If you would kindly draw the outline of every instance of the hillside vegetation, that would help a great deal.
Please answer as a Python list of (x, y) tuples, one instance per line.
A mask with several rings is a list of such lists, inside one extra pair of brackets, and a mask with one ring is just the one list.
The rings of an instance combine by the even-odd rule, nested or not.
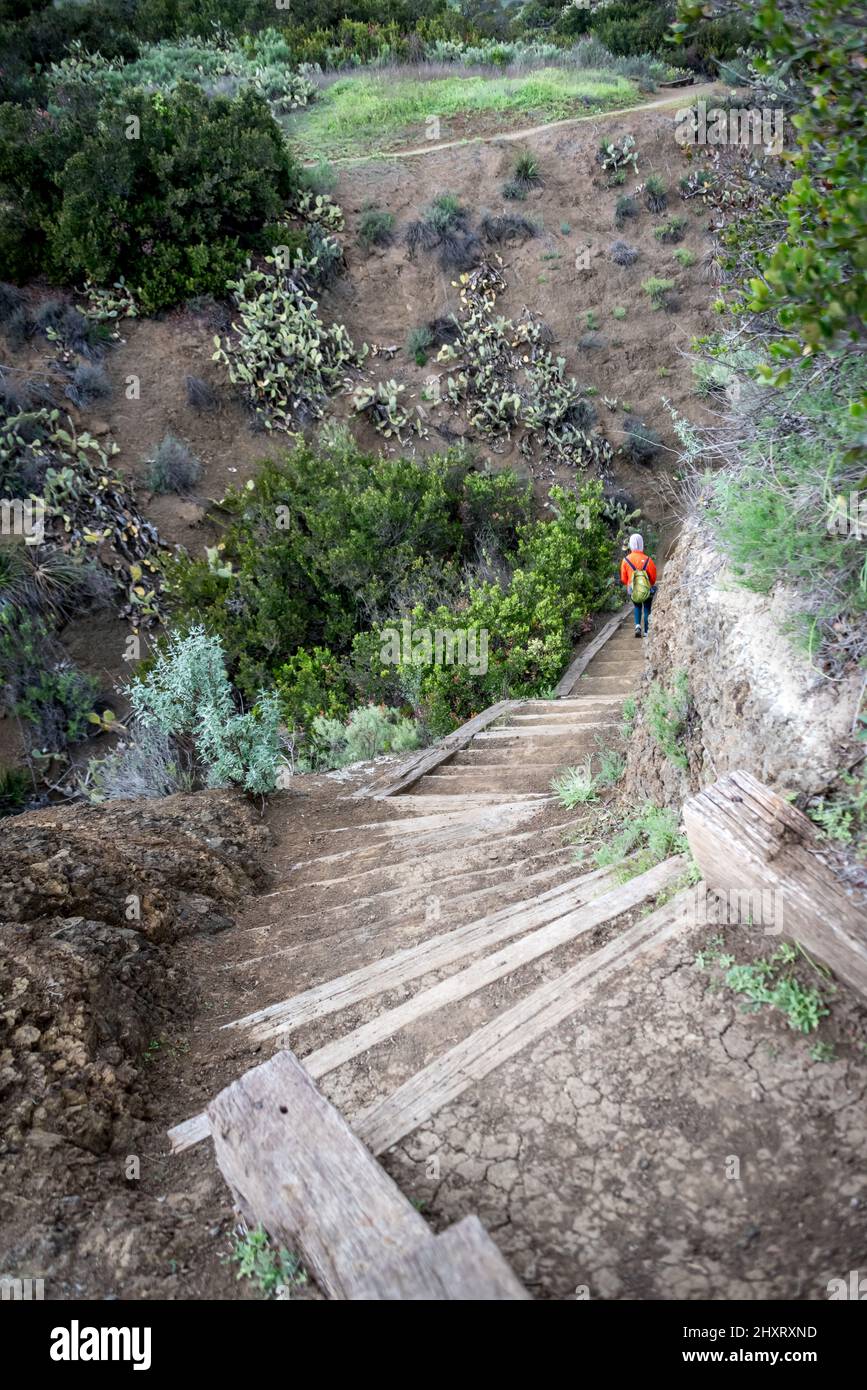
[[(233, 781), (265, 791), (293, 768), (345, 760), (358, 711), (378, 709), (367, 751), (397, 750), (439, 734), (504, 695), (545, 695), (595, 612), (616, 603), (613, 558), (640, 505), (616, 486), (616, 469), (651, 478), (666, 445), (630, 401), (630, 366), (615, 366), (619, 395), (603, 396), (567, 363), (567, 352), (590, 364), (639, 306), (667, 332), (687, 286), (716, 294), (721, 330), (692, 343), (696, 421), (672, 411), (688, 488), (744, 582), (757, 589), (792, 586), (791, 632), (830, 678), (862, 662), (866, 573), (851, 504), (863, 481), (864, 139), (858, 116), (858, 32), (845, 5), (729, 6), (713, 17), (684, 2), (673, 30), (669, 6), (652, 4), (457, 12), (436, 0), (341, 13), (325, 2), (276, 26), (272, 6), (162, 4), (35, 7), (2, 25), (8, 48), (0, 108), (0, 249), (6, 270), (0, 313), (11, 360), (1, 370), (3, 490), (21, 506), (43, 505), (44, 534), (3, 538), (0, 648), (8, 714), (21, 725), (26, 765), (8, 771), (9, 804), (22, 804), (29, 786), (116, 795), (133, 768), (136, 788)], [(549, 283), (583, 285), (584, 251), (532, 211), (552, 167), (519, 149), (492, 210), (440, 189), (407, 221), (374, 201), (351, 210), (357, 251), (323, 157), (426, 139), (429, 116), (508, 125), (617, 108), (686, 70), (722, 72), (739, 90), (728, 105), (779, 103), (790, 116), (786, 148), (687, 147), (677, 188), (660, 175), (657, 146), (628, 134), (598, 143), (586, 188), (599, 208), (613, 207), (611, 241), (593, 252), (617, 270), (617, 301), (583, 300), (565, 347), (531, 302), (506, 314), (505, 296)], [(263, 438), (263, 464), (237, 487), (220, 486), (207, 514), (207, 547), (168, 554), (136, 495), (136, 478), (92, 419), (113, 390), (108, 367), (129, 325), (177, 310), (204, 315), (213, 329), (213, 373), (187, 376), (187, 404), (200, 418), (218, 418), (227, 385)], [(191, 683), (184, 720), (172, 725), (132, 690), (127, 760), (79, 774), (65, 761), (85, 733), (108, 738), (118, 712), (63, 649), (70, 618), (111, 609), (130, 625), (134, 682)], [(382, 344), (374, 321), (348, 329), (339, 318), (363, 256), (412, 280), (432, 266), (454, 293), (444, 315), (419, 304), (405, 342)], [(485, 665), (383, 656), (391, 626), (407, 621), (420, 631), (485, 634)], [(202, 462), (170, 428), (148, 444), (145, 479), (151, 495), (185, 498), (202, 485)], [(138, 648), (146, 631), (163, 644), (155, 660)], [(513, 288), (503, 267), (506, 250), (518, 267)]]

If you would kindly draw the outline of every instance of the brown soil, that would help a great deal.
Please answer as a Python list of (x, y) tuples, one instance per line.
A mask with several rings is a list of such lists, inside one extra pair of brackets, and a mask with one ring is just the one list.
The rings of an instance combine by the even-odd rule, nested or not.
[[(669, 450), (677, 445), (663, 398), (696, 422), (706, 418), (682, 359), (693, 337), (710, 330), (709, 288), (700, 271), (706, 243), (707, 212), (671, 196), (671, 215), (687, 215), (689, 222), (682, 245), (696, 254), (696, 265), (683, 272), (673, 258), (673, 248), (657, 242), (653, 230), (665, 219), (643, 210), (619, 232), (613, 225), (617, 199), (634, 185), (607, 189), (594, 159), (603, 132), (615, 139), (637, 128), (637, 116), (615, 116), (547, 130), (528, 138), (527, 144), (538, 157), (545, 184), (518, 204), (503, 201), (501, 188), (510, 175), (517, 145), (506, 140), (455, 147), (404, 160), (341, 166), (336, 196), (345, 210), (347, 273), (323, 300), (324, 313), (345, 323), (353, 339), (398, 348), (392, 359), (370, 358), (365, 368), (373, 378), (395, 377), (417, 401), (428, 378), (441, 370), (434, 362), (420, 368), (407, 356), (406, 341), (409, 330), (458, 308), (457, 273), (441, 270), (435, 253), (419, 253), (412, 262), (401, 244), (368, 253), (357, 242), (357, 228), (364, 207), (372, 203), (395, 214), (398, 232), (440, 192), (452, 192), (475, 216), (516, 212), (541, 225), (542, 234), (519, 245), (492, 248), (501, 255), (508, 289), (497, 301), (497, 312), (516, 317), (525, 306), (541, 316), (553, 331), (556, 349), (580, 384), (594, 389), (600, 425), (615, 445), (621, 444), (624, 405), (657, 432)], [(641, 178), (657, 172), (674, 191), (683, 169), (670, 112), (644, 112), (640, 118)], [(668, 472), (664, 453), (653, 469), (631, 467), (616, 457), (612, 480), (638, 498), (652, 520), (663, 525), (665, 516), (664, 479)], [(444, 447), (435, 425), (445, 423), (470, 440), (494, 468), (511, 466), (526, 474), (527, 463), (514, 441), (491, 447), (484, 439), (473, 440), (461, 422), (442, 410), (432, 413), (428, 439), (412, 444), (421, 451)], [(678, 312), (653, 311), (640, 284), (652, 275), (675, 280)], [(539, 460), (531, 468), (541, 502), (552, 481), (572, 484), (575, 472)], [(619, 237), (637, 248), (639, 259), (628, 269), (612, 264), (608, 248)], [(595, 315), (594, 346), (578, 347), (588, 333), (587, 314)], [(589, 269), (576, 269), (576, 257), (589, 250)], [(364, 442), (381, 447), (383, 439), (370, 430)], [(618, 409), (609, 412), (601, 398), (618, 398)], [(625, 320), (612, 317), (615, 306), (627, 309)]]
[(175, 1085), (191, 1022), (200, 1007), (199, 983), (184, 971), (177, 952), (179, 941), (200, 934), (210, 940), (231, 926), (233, 906), (262, 882), (256, 859), (268, 837), (253, 809), (232, 793), (206, 793), (161, 801), (61, 808), (3, 820), (0, 943), (0, 1100), (3, 1114), (0, 1171), (3, 1270), (46, 1279), (46, 1297), (243, 1297), (221, 1257), (228, 1253), (233, 1217), (224, 1186), (214, 1173), (192, 1190), (178, 1187), (165, 1155), (163, 1104)]
[[(376, 804), (349, 798), (381, 766), (344, 777), (300, 778), (266, 807), (267, 840), (244, 799), (211, 794), (95, 811), (82, 807), (4, 822), (4, 975), (3, 1102), (11, 1118), (4, 1152), (3, 1269), (46, 1279), (48, 1297), (249, 1297), (223, 1262), (234, 1217), (208, 1143), (171, 1158), (165, 1133), (271, 1050), (217, 1026), (429, 934), (428, 903), (440, 900), (439, 878), (461, 879), (441, 894), (446, 922), (463, 922), (528, 895), (527, 875), (574, 876), (566, 813), (547, 803), (510, 822), (499, 807), (493, 832), (470, 830), (436, 861), (405, 861), (383, 826), (424, 812), (422, 797)], [(822, 1281), (864, 1263), (867, 1194), (857, 1158), (863, 1139), (863, 1009), (841, 990), (827, 1037), (839, 1046), (839, 1062), (813, 1063), (803, 1042), (767, 1015), (743, 1016), (730, 1000), (706, 995), (686, 938), (652, 969), (619, 979), (582, 1015), (435, 1118), (386, 1157), (386, 1164), (438, 1227), (476, 1210), (537, 1296), (563, 1298), (587, 1284), (593, 1297), (823, 1297)], [(545, 183), (516, 209), (544, 225), (540, 237), (501, 251), (508, 288), (497, 307), (512, 316), (527, 307), (547, 319), (570, 372), (592, 389), (605, 431), (618, 444), (624, 403), (675, 448), (664, 398), (692, 420), (704, 417), (681, 354), (713, 324), (701, 269), (707, 214), (672, 197), (670, 211), (690, 219), (683, 243), (699, 260), (684, 272), (652, 232), (662, 219), (644, 211), (619, 234), (612, 217), (619, 190), (604, 187), (593, 159), (601, 134), (639, 133), (642, 178), (654, 170), (674, 189), (682, 168), (669, 114), (657, 111), (542, 131), (526, 141), (539, 156)], [(206, 506), (287, 442), (251, 432), (247, 412), (224, 385), (218, 412), (199, 416), (186, 404), (185, 373), (220, 382), (210, 354), (220, 311), (191, 311), (127, 325), (106, 363), (115, 387), (111, 401), (82, 420), (121, 448), (115, 464), (138, 482), (144, 460), (168, 430), (187, 442), (205, 466), (194, 498), (142, 498), (168, 543), (199, 550), (214, 539)], [(455, 279), (424, 253), (411, 262), (400, 245), (367, 255), (354, 236), (363, 207), (372, 201), (408, 222), (440, 191), (454, 192), (475, 215), (516, 210), (500, 198), (517, 146), (493, 140), (395, 161), (341, 167), (336, 196), (347, 214), (347, 273), (322, 299), (321, 314), (344, 321), (354, 339), (398, 348), (392, 360), (369, 358), (365, 372), (401, 380), (416, 398), (434, 367), (416, 367), (404, 350), (409, 329), (456, 307)], [(64, 634), (68, 647), (109, 686), (124, 676), (122, 624), (82, 618)], [(668, 527), (667, 464), (636, 470), (616, 457), (611, 482), (632, 492), (661, 531)], [(552, 481), (575, 481), (564, 469), (474, 440), (493, 467), (514, 466), (532, 478), (541, 503)], [(652, 311), (639, 285), (652, 274), (675, 279), (680, 307), (672, 314)], [(443, 1039), (428, 1019), (400, 1064), (421, 1065)], [(371, 1080), (360, 1067), (323, 1088), (336, 1098), (364, 1096)], [(640, 251), (630, 270), (612, 265), (607, 248), (620, 235)], [(728, 1154), (741, 1157), (745, 1181), (724, 1183), (720, 1167)], [(455, 1036), (472, 1026), (472, 1001), (446, 1020)], [(148, 906), (141, 921), (128, 922), (122, 907), (133, 893)], [(428, 437), (408, 445), (424, 453), (444, 446), (431, 421)], [(379, 450), (385, 442), (365, 424), (355, 425), (362, 445)], [(579, 349), (590, 312), (599, 323), (596, 345)], [(375, 1058), (385, 1077), (397, 1054), (384, 1047)], [(341, 396), (328, 414), (347, 419), (352, 407)], [(142, 1160), (139, 1179), (124, 1175), (130, 1154)], [(126, 378), (139, 377), (140, 399), (126, 399)], [(582, 249), (590, 249), (590, 269), (575, 269)], [(302, 1036), (302, 1052), (329, 1034)], [(767, 946), (742, 935), (744, 953)], [(504, 985), (488, 1005), (508, 1002)]]

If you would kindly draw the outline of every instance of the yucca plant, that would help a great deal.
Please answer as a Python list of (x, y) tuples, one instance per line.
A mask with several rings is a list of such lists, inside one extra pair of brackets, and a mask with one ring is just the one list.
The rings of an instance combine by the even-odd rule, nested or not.
[(658, 175), (650, 175), (647, 179), (644, 186), (644, 198), (647, 208), (654, 213), (662, 212), (667, 204), (667, 188), (665, 183)]
[(514, 163), (511, 181), (527, 191), (535, 187), (540, 187), (543, 182), (538, 157), (526, 150), (519, 153)]

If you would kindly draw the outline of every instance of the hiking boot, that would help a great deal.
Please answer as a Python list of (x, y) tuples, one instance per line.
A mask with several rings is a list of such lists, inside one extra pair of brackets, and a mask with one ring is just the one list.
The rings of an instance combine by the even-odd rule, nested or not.
[(634, 634), (636, 638), (641, 638), (642, 635), (640, 627), (636, 627)]

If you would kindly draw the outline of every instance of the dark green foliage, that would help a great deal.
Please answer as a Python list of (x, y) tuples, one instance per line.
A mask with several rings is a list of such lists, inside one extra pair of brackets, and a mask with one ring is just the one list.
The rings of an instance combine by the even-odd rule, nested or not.
[[(511, 474), (478, 474), (463, 455), (449, 454), (422, 461), (361, 455), (347, 442), (322, 449), (302, 445), (280, 462), (265, 462), (253, 486), (231, 493), (224, 503), (229, 519), (221, 545), (208, 561), (178, 557), (168, 565), (182, 626), (200, 621), (222, 638), (234, 680), (247, 697), (276, 680), (286, 718), (308, 725), (313, 714), (343, 717), (351, 707), (371, 701), (420, 712), (430, 727), (441, 731), (511, 688), (527, 693), (551, 683), (565, 664), (584, 615), (608, 596), (613, 550), (601, 518), (601, 493), (586, 492), (591, 526), (578, 526), (579, 499), (558, 493), (556, 519), (533, 524), (531, 491)], [(464, 666), (381, 665), (382, 630), (411, 614), (414, 626), (488, 630), (492, 652), (487, 672)]]
[(650, 175), (647, 179), (644, 186), (644, 196), (645, 204), (650, 211), (659, 213), (665, 209), (667, 202), (667, 190), (664, 180), (656, 175)]
[[(189, 621), (202, 620), (222, 637), (231, 668), (243, 693), (253, 696), (268, 684), (271, 671), (288, 660), (300, 648), (324, 647), (345, 654), (366, 613), (385, 614), (392, 596), (419, 556), (444, 560), (461, 551), (462, 531), (458, 511), (466, 468), (445, 457), (424, 465), (408, 460), (361, 455), (346, 447), (317, 451), (304, 444), (280, 462), (265, 462), (251, 487), (229, 494), (224, 504), (231, 519), (223, 539), (219, 566), (182, 558), (172, 564), (170, 573)], [(229, 576), (217, 571), (233, 566)]]
[(365, 248), (369, 249), (373, 246), (386, 246), (391, 244), (394, 239), (393, 232), (395, 219), (393, 214), (385, 210), (369, 205), (364, 210), (359, 224), (358, 237), (359, 241)]
[(541, 186), (543, 182), (538, 157), (528, 151), (521, 151), (516, 158), (513, 166), (511, 182), (522, 187), (527, 191), (533, 188)]
[(615, 212), (615, 225), (619, 230), (627, 220), (637, 217), (639, 213), (639, 208), (635, 198), (630, 195), (622, 195), (617, 201)]
[(31, 778), (25, 769), (1, 767), (0, 772), (0, 818), (18, 813), (24, 809), (28, 798), (33, 789)]
[(29, 747), (34, 751), (58, 753), (87, 734), (89, 727), (88, 715), (92, 710), (98, 690), (97, 683), (72, 666), (43, 618), (26, 608), (16, 609), (9, 603), (0, 605), (0, 683), (5, 693), (6, 709), (21, 719)]
[(662, 224), (654, 229), (654, 235), (657, 240), (665, 244), (676, 244), (682, 239), (689, 220), (685, 217), (680, 216), (669, 218)]
[(279, 220), (297, 185), (297, 169), (264, 99), (249, 89), (233, 100), (208, 96), (192, 84), (182, 84), (167, 94), (130, 90), (119, 104), (109, 99), (49, 116), (34, 110), (0, 106), (0, 176), (39, 268), (54, 278), (109, 283), (123, 275), (146, 312), (161, 309), (197, 294), (220, 293), (258, 239), (263, 225)]
[(412, 330), (408, 336), (407, 349), (410, 355), (418, 365), (422, 366), (426, 364), (429, 352), (434, 344), (434, 336), (428, 325), (422, 325)]

